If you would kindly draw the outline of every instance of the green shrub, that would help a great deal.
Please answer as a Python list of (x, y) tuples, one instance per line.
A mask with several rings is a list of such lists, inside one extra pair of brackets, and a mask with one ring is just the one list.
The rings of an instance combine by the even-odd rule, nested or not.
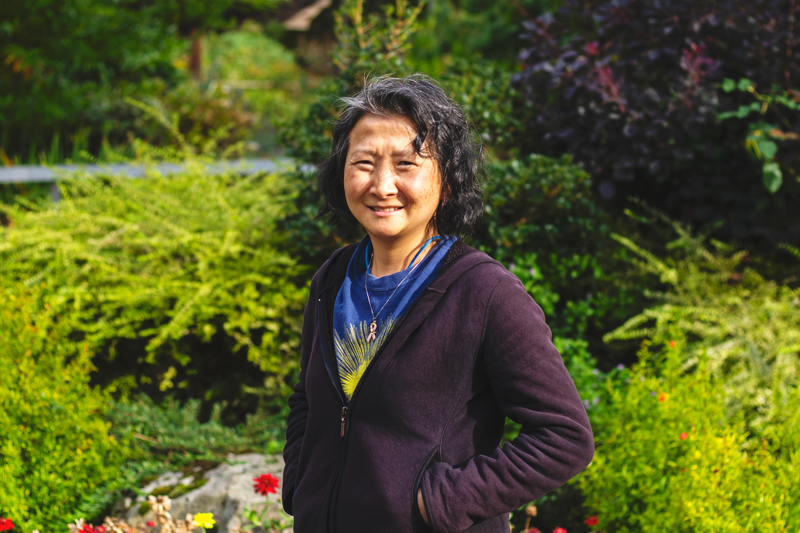
[(299, 113), (305, 98), (310, 81), (297, 64), (294, 54), (266, 35), (262, 27), (252, 21), (244, 23), (238, 30), (207, 35), (206, 57), (208, 77), (228, 93), (228, 98), (240, 96), (249, 109), (259, 117), (258, 126), (262, 128), (267, 125), (285, 121)]
[(586, 504), (599, 518), (598, 529), (607, 532), (689, 532), (796, 531), (800, 526), (800, 432), (797, 388), (792, 393), (789, 414), (784, 422), (772, 428), (770, 440), (749, 439), (743, 416), (729, 417), (725, 402), (724, 382), (715, 377), (705, 358), (699, 358), (690, 371), (686, 369), (685, 345), (678, 341), (653, 355), (645, 345), (641, 353), (642, 361), (628, 376), (626, 384), (607, 382), (607, 407), (592, 417), (597, 447), (593, 462), (580, 478), (580, 486), (586, 497)]
[(473, 239), (473, 244), (507, 265), (522, 281), (528, 291), (544, 309), (555, 335), (565, 338), (588, 340), (592, 354), (604, 353), (606, 363), (618, 362), (619, 356), (609, 354), (601, 341), (602, 334), (619, 325), (642, 308), (642, 282), (638, 279), (619, 276), (619, 272), (629, 269), (626, 252), (612, 238), (612, 221), (594, 200), (588, 174), (566, 156), (559, 160), (537, 155), (493, 163), (489, 167), (489, 180), (486, 185), (487, 200), (482, 225)]
[(124, 391), (139, 387), (156, 396), (171, 390), (181, 398), (196, 397), (209, 404), (226, 400), (241, 418), (252, 406), (234, 405), (245, 396), (244, 387), (265, 385), (262, 394), (268, 399), (283, 395), (297, 366), (296, 355), (302, 309), (306, 293), (305, 271), (290, 256), (277, 250), (283, 236), (275, 232), (275, 221), (286, 215), (291, 196), (277, 177), (261, 175), (243, 178), (231, 173), (210, 175), (201, 165), (189, 164), (184, 171), (166, 178), (150, 171), (145, 179), (77, 175), (60, 183), (62, 202), (28, 211), (16, 207), (5, 207), (13, 226), (0, 230), (0, 279), (47, 285), (39, 298), (49, 306), (48, 315), (62, 317), (74, 338), (86, 339), (97, 351), (98, 379)]
[(703, 238), (694, 236), (682, 225), (675, 223), (674, 228), (679, 238), (668, 246), (673, 252), (662, 260), (625, 237), (614, 237), (639, 257), (637, 261), (643, 272), (656, 276), (667, 290), (647, 293), (656, 303), (606, 336), (606, 340), (648, 338), (655, 344), (687, 341), (683, 352), (686, 366), (694, 365), (700, 357), (708, 358), (708, 370), (724, 383), (725, 401), (729, 415), (742, 411), (751, 429), (759, 433), (777, 417), (792, 407), (788, 401), (800, 375), (800, 289), (768, 280), (746, 264), (747, 254), (713, 240), (708, 248)]
[(282, 424), (285, 413), (270, 415), (259, 413), (249, 415), (245, 424), (236, 427), (224, 426), (222, 422), (222, 404), (214, 404), (208, 422), (199, 422), (200, 402), (194, 398), (181, 405), (170, 397), (159, 407), (148, 396), (140, 395), (128, 402), (112, 402), (104, 417), (111, 424), (113, 434), (122, 439), (132, 439), (150, 456), (169, 456), (171, 462), (180, 465), (187, 461), (208, 460), (223, 460), (227, 454), (254, 451), (261, 453), (277, 453), (282, 449), (283, 431)]
[(107, 394), (89, 385), (89, 374), (92, 369), (90, 352), (86, 344), (75, 344), (66, 337), (68, 330), (52, 322), (49, 315), (35, 304), (37, 294), (42, 290), (38, 286), (29, 293), (0, 288), (0, 375), (4, 378), (0, 391), (0, 516), (10, 518), (23, 531), (61, 531), (73, 519), (84, 495), (113, 478), (125, 457), (124, 449), (109, 433), (109, 426), (100, 416), (109, 398)]

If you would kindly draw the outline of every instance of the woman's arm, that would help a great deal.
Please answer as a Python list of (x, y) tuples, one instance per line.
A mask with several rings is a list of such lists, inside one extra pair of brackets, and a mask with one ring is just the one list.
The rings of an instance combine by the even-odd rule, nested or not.
[(492, 390), (503, 413), (523, 426), (519, 436), (488, 455), (480, 455), (457, 467), (442, 463), (436, 464), (424, 474), (420, 486), (428, 522), (434, 531), (461, 531), (474, 524), (517, 508), (561, 485), (578, 473), (590, 462), (594, 451), (593, 439), (589, 421), (574, 384), (551, 340), (551, 333), (544, 321), (544, 314), (514, 275), (504, 274), (494, 290), (487, 308), (482, 353)]
[(289, 396), (288, 403), (290, 410), (287, 420), (286, 437), (286, 442), (283, 452), (285, 464), (283, 475), (282, 500), (284, 509), (288, 514), (292, 514), (292, 500), (296, 484), (296, 477), (300, 451), (305, 432), (308, 409), (305, 388), (305, 376), (313, 343), (313, 338), (316, 333), (316, 307), (314, 298), (318, 283), (316, 275), (311, 284), (308, 301), (305, 308), (301, 337), (301, 350), (299, 381), (293, 386), (293, 393)]

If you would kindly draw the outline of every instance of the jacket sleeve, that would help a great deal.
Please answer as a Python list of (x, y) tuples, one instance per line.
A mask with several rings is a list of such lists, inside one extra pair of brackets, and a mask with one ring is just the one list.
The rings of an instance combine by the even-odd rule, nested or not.
[(283, 452), (285, 464), (283, 475), (282, 502), (285, 510), (288, 514), (292, 514), (292, 500), (296, 485), (297, 471), (300, 452), (306, 428), (308, 406), (305, 389), (305, 378), (314, 338), (316, 331), (316, 312), (315, 297), (317, 291), (319, 271), (312, 281), (309, 292), (309, 298), (305, 308), (301, 337), (301, 350), (299, 380), (293, 387), (293, 392), (288, 399), (288, 403), (290, 410), (287, 420), (286, 435), (286, 442)]
[(484, 520), (516, 509), (566, 482), (587, 466), (593, 456), (594, 446), (590, 423), (575, 386), (552, 342), (550, 328), (545, 324), (543, 311), (525, 291), (519, 280), (506, 272), (497, 284), (486, 308), (484, 337), (481, 348), (491, 387), (502, 413), (522, 425), (519, 436), (488, 455), (479, 455), (456, 467), (439, 462), (424, 474), (420, 485), (432, 530), (439, 532), (461, 531)]

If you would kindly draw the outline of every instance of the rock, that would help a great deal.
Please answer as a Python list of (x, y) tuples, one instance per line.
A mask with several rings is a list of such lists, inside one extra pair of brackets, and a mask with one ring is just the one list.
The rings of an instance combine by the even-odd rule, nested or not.
[[(187, 474), (183, 472), (172, 472), (164, 474), (141, 489), (142, 494), (174, 494), (187, 491), (183, 494), (173, 498), (171, 513), (173, 517), (184, 518), (186, 514), (213, 513), (217, 533), (233, 533), (249, 523), (244, 517), (245, 508), (253, 509), (260, 515), (262, 510), (267, 509), (263, 522), (284, 517), (279, 511), (281, 507), (279, 494), (270, 494), (266, 497), (256, 493), (253, 487), (253, 478), (261, 474), (270, 473), (282, 482), (284, 464), (281, 456), (269, 456), (254, 454), (229, 455), (225, 462), (203, 473), (203, 467), (197, 467), (197, 474)], [(136, 525), (154, 519), (146, 503), (146, 497), (140, 497), (130, 503), (122, 513), (129, 524)], [(284, 532), (293, 531), (289, 526)]]

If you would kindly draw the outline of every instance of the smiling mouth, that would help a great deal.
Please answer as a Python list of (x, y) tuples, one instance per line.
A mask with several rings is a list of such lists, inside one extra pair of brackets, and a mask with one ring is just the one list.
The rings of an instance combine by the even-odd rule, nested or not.
[(368, 206), (372, 211), (377, 212), (392, 212), (397, 211), (403, 209), (403, 207), (376, 207)]

